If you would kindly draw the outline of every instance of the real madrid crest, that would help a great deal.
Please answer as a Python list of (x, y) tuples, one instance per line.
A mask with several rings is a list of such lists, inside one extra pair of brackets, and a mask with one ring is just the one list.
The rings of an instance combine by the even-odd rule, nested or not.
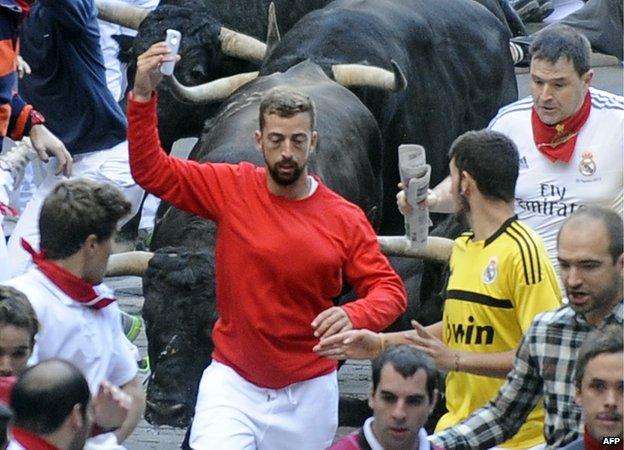
[(489, 284), (493, 282), (496, 278), (498, 269), (497, 270), (498, 258), (496, 257), (491, 257), (485, 269), (482, 278), (484, 283)]
[(593, 159), (593, 154), (590, 152), (583, 152), (581, 160), (578, 167), (581, 174), (585, 176), (590, 176), (596, 173), (596, 165)]

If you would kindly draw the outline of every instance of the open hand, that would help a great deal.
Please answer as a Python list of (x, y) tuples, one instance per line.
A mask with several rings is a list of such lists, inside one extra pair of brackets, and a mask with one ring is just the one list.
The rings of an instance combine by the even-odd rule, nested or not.
[(96, 424), (105, 429), (115, 429), (120, 427), (126, 419), (128, 412), (132, 405), (132, 400), (131, 396), (124, 392), (119, 388), (104, 380), (100, 385), (99, 391), (97, 397), (93, 400), (94, 414), (94, 420)]
[(410, 345), (427, 354), (434, 360), (438, 368), (439, 369), (448, 371), (454, 369), (455, 363), (456, 353), (450, 349), (440, 340), (426, 331), (424, 327), (413, 319), (411, 322), (416, 333), (406, 333), (405, 338), (409, 341)]
[(47, 163), (50, 155), (57, 158), (57, 166), (56, 175), (62, 174), (68, 177), (71, 175), (73, 160), (71, 155), (66, 148), (62, 141), (58, 138), (42, 124), (38, 124), (31, 127), (29, 134), (32, 146), (35, 150), (42, 161)]
[(371, 359), (377, 356), (381, 350), (381, 338), (379, 334), (369, 330), (361, 329), (356, 330), (352, 330), (337, 334), (330, 337), (321, 339), (319, 343), (312, 349), (318, 354), (328, 358), (341, 360), (348, 359)]

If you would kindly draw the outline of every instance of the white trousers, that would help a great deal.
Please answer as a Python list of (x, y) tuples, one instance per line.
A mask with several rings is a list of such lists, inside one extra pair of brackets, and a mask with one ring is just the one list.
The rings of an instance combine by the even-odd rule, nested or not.
[[(132, 202), (132, 211), (117, 225), (120, 227), (135, 214), (139, 207), (143, 192), (142, 188), (136, 184), (130, 173), (128, 158), (128, 144), (126, 140), (110, 149), (75, 155), (71, 179), (82, 177), (95, 181), (113, 184), (121, 190), (128, 201)], [(12, 233), (8, 243), (8, 250), (10, 259), (12, 276), (18, 276), (26, 271), (31, 260), (30, 255), (21, 247), (21, 238), (25, 239), (38, 251), (40, 240), (38, 221), (39, 215), (44, 199), (57, 183), (64, 179), (63, 175), (55, 176), (57, 164), (56, 159), (52, 158), (46, 167), (47, 174), (22, 213)]]
[(276, 390), (258, 387), (240, 376), (228, 366), (213, 361), (205, 370), (201, 379), (190, 439), (191, 448), (197, 450), (277, 450), (284, 449), (307, 450), (323, 450), (330, 446), (336, 432), (338, 419), (338, 388), (336, 372), (294, 384), (282, 389)]

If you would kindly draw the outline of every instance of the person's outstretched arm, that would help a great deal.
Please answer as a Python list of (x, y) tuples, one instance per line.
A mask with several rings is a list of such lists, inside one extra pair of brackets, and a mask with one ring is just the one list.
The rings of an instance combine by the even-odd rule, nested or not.
[(512, 437), (525, 422), (528, 415), (543, 396), (543, 381), (537, 363), (537, 358), (531, 354), (531, 342), (535, 341), (532, 336), (536, 331), (536, 327), (532, 326), (523, 338), (515, 358), (512, 371), (508, 375), (506, 381), (500, 389), (496, 397), (483, 407), (475, 411), (465, 420), (454, 426), (434, 435), (430, 439), (434, 444), (443, 448), (459, 448), (486, 449), (494, 447)]
[(180, 159), (166, 154), (160, 144), (157, 126), (157, 97), (155, 91), (156, 87), (163, 77), (159, 69), (164, 62), (173, 61), (165, 42), (160, 42), (153, 45), (145, 52), (138, 57), (134, 87), (129, 96), (128, 103), (128, 132), (129, 162), (132, 175), (136, 182), (147, 191), (168, 202), (177, 208), (199, 216), (217, 220), (222, 207), (229, 201), (227, 194), (231, 189), (238, 166), (226, 164), (212, 164)]

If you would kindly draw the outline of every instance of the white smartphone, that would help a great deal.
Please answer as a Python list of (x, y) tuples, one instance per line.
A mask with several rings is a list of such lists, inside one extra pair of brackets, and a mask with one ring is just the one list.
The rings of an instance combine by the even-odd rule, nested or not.
[[(181, 34), (179, 31), (172, 29), (166, 29), (166, 43), (169, 49), (171, 56), (175, 57), (177, 54), (179, 49), (181, 38)], [(166, 62), (161, 65), (160, 69), (161, 73), (168, 76), (172, 75), (174, 69), (175, 63), (175, 59), (174, 61)]]

